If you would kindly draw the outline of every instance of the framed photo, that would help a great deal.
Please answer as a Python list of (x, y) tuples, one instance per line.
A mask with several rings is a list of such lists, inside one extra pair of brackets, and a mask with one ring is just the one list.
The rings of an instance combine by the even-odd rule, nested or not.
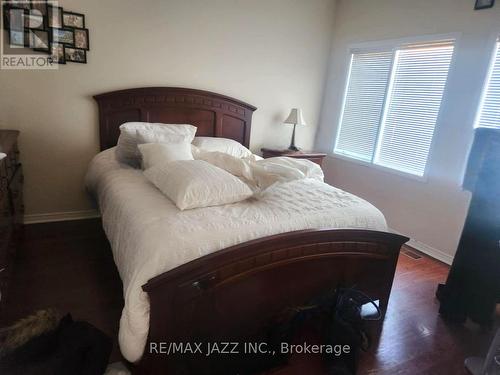
[(88, 29), (83, 29), (75, 28), (74, 31), (74, 47), (80, 49), (89, 50), (89, 33)]
[(63, 12), (63, 8), (51, 5), (48, 5), (47, 8), (48, 27), (51, 28), (62, 28), (63, 26), (62, 16)]
[(8, 3), (9, 7), (25, 9), (26, 10), (30, 10), (31, 8), (31, 4), (29, 0), (9, 0)]
[(31, 3), (31, 7), (32, 11), (39, 11), (37, 12), (33, 12), (37, 15), (39, 15), (38, 12), (43, 16), (47, 17), (48, 11), (47, 4), (47, 0), (32, 0)]
[(51, 42), (50, 45), (49, 54), (52, 59), (54, 63), (62, 64), (66, 64), (65, 55), (65, 47), (63, 44)]
[(32, 30), (30, 34), (29, 46), (36, 51), (50, 53), (49, 33), (48, 31), (40, 30)]
[(477, 10), (491, 8), (494, 6), (495, 0), (476, 0), (474, 9)]
[(85, 16), (82, 14), (67, 11), (63, 11), (63, 27), (80, 28), (85, 28)]
[(80, 49), (68, 47), (64, 47), (65, 53), (65, 60), (68, 61), (78, 63), (82, 63), (87, 64), (86, 51), (82, 49)]
[(31, 3), (31, 10), (34, 11), (38, 11), (38, 12), (35, 12), (34, 13), (38, 15), (38, 13), (39, 12), (42, 16), (47, 17), (48, 13), (47, 4), (47, 0), (32, 0)]
[(27, 10), (24, 16), (25, 26), (25, 28), (30, 29), (43, 30), (47, 29), (45, 28), (44, 17), (40, 15), (32, 15)]
[(51, 31), (51, 40), (52, 42), (64, 44), (68, 46), (73, 47), (74, 45), (74, 32), (72, 29), (52, 28)]
[(4, 5), (3, 13), (4, 21), (4, 29), (8, 31), (11, 30), (22, 31), (25, 27), (25, 22), (26, 22), (24, 17), (26, 10), (21, 8), (11, 8)]
[(11, 47), (28, 47), (29, 43), (28, 38), (28, 32), (16, 30), (10, 30), (9, 33), (9, 43)]

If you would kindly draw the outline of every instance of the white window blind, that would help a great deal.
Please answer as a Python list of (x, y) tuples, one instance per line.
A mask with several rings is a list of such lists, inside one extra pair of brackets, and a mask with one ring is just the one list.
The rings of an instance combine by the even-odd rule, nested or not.
[(483, 99), (480, 109), (478, 121), (476, 125), (480, 127), (487, 127), (500, 128), (500, 41), (497, 41), (493, 64), (487, 82)]
[(334, 152), (414, 175), (423, 176), (427, 162), (453, 52), (454, 44), (452, 40), (429, 43), (400, 46), (389, 52), (369, 53), (353, 53), (341, 121)]
[(353, 54), (351, 63), (348, 86), (345, 101), (340, 130), (335, 148), (336, 152), (371, 162), (377, 138), (391, 66), (393, 52), (386, 52)]
[(450, 65), (453, 51), (453, 43), (444, 43), (431, 46), (418, 46), (401, 49), (396, 52), (395, 59), (395, 69), (386, 107), (386, 113), (381, 126), (379, 141), (374, 161), (377, 164), (419, 176), (423, 176), (427, 162), (431, 144)]

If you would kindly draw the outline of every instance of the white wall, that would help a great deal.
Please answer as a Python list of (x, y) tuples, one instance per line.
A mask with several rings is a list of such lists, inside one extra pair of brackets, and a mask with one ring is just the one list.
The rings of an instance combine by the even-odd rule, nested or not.
[(68, 64), (55, 71), (0, 71), (0, 127), (21, 130), (20, 146), (26, 175), (26, 207), (28, 215), (85, 210), (90, 207), (82, 184), (88, 162), (98, 150), (97, 108), (91, 95), (118, 89), (146, 86), (181, 86), (209, 90), (235, 97), (259, 107), (255, 113), (250, 145), (256, 151), (265, 145), (288, 145), (292, 129), (280, 124), (292, 107), (301, 105), (311, 126), (299, 130), (298, 143), (305, 148), (312, 146), (319, 115), (331, 43), (334, 17), (334, 0), (111, 0), (60, 0), (59, 4), (67, 9), (86, 14), (86, 24), (90, 31), (90, 51), (87, 65)]
[(460, 184), (472, 136), (473, 124), (483, 84), (496, 35), (500, 33), (500, 4), (489, 10), (473, 11), (474, 0), (337, 0), (333, 45), (327, 86), (319, 129), (316, 140), (317, 148), (332, 153), (347, 74), (349, 44), (432, 34), (462, 33), (457, 43), (453, 63), (443, 101), (428, 168), (428, 178), (426, 182), (421, 182), (397, 175), (330, 156), (326, 162), (325, 171), (328, 182), (366, 198), (381, 209), (386, 216), (390, 227), (442, 252), (434, 254), (450, 262), (456, 249), (469, 202), (469, 194), (461, 189)]

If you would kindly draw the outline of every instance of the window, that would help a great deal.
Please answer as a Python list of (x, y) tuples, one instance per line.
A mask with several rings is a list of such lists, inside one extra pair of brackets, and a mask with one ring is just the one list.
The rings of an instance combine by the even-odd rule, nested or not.
[(487, 127), (500, 128), (500, 41), (497, 41), (494, 56), (494, 60), (488, 78), (485, 89), (476, 124), (479, 127)]
[(354, 158), (421, 177), (424, 174), (450, 65), (454, 47), (453, 40), (422, 44), (402, 45), (392, 50), (380, 51), (357, 51), (352, 54), (350, 69), (341, 120), (334, 152), (338, 154)]

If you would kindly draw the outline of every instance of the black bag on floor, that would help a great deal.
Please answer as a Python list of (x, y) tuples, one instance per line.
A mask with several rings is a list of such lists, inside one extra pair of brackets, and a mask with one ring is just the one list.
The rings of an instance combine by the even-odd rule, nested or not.
[[(360, 350), (366, 351), (370, 345), (370, 340), (364, 329), (364, 320), (380, 320), (382, 315), (378, 305), (369, 297), (361, 291), (354, 289), (346, 289), (342, 288), (335, 291), (335, 309), (330, 321), (326, 328), (324, 340), (327, 344), (334, 346), (339, 345), (347, 345), (351, 348), (350, 352), (341, 356), (330, 355), (325, 358), (328, 368), (330, 374), (341, 375), (353, 375), (357, 373), (357, 367)], [(370, 304), (374, 307), (376, 314), (368, 318), (362, 316), (362, 306), (366, 304)]]
[[(316, 298), (304, 305), (286, 309), (272, 319), (267, 328), (265, 337), (252, 338), (252, 342), (265, 342), (269, 351), (274, 355), (263, 354), (245, 355), (240, 358), (229, 356), (222, 364), (220, 370), (213, 373), (249, 375), (262, 372), (278, 366), (286, 365), (291, 354), (281, 352), (281, 343), (300, 343), (301, 335), (305, 332), (312, 333), (324, 344), (331, 347), (348, 346), (350, 350), (346, 353), (323, 353), (323, 359), (328, 373), (334, 375), (356, 375), (360, 350), (366, 351), (370, 345), (369, 336), (365, 333), (364, 320), (380, 320), (382, 315), (378, 305), (368, 296), (355, 288), (339, 288)], [(362, 316), (362, 307), (366, 304), (372, 304), (374, 313), (371, 317)]]
[[(334, 291), (323, 295), (313, 300), (306, 305), (294, 308), (288, 319), (283, 320), (282, 324), (274, 326), (269, 340), (277, 349), (280, 342), (292, 342), (297, 333), (307, 326), (313, 329), (321, 339), (321, 343), (334, 347), (346, 346), (350, 348), (349, 352), (338, 355), (334, 353), (324, 353), (324, 360), (329, 373), (333, 375), (355, 375), (357, 371), (358, 358), (361, 350), (366, 351), (370, 345), (370, 340), (364, 329), (364, 320), (381, 320), (381, 312), (378, 306), (369, 296), (354, 288), (338, 288)], [(373, 305), (375, 313), (373, 317), (362, 317), (362, 307), (365, 303)]]
[[(21, 339), (22, 345), (12, 348), (4, 344), (0, 353), (0, 373), (7, 375), (88, 375), (103, 375), (107, 366), (112, 347), (112, 341), (104, 333), (87, 322), (74, 321), (69, 313), (52, 329), (47, 330), (33, 337), (26, 341)], [(16, 329), (23, 332), (14, 332), (18, 336), (29, 336), (31, 331), (37, 331), (32, 327), (47, 323), (38, 321), (36, 314), (28, 324), (20, 324)]]

